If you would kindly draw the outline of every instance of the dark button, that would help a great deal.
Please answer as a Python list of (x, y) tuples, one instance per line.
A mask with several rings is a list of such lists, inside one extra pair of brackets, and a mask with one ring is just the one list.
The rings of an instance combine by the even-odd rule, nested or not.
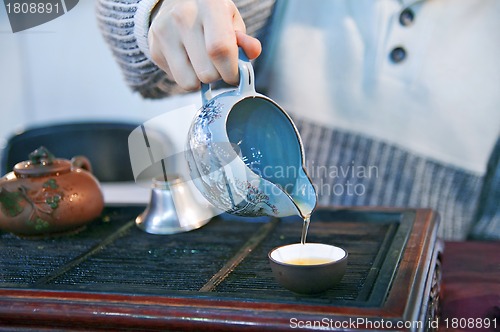
[(396, 47), (390, 52), (389, 56), (391, 61), (395, 63), (399, 63), (403, 61), (406, 57), (406, 50), (402, 47)]
[(415, 17), (413, 12), (411, 9), (407, 8), (400, 13), (399, 20), (400, 24), (404, 26), (408, 26), (412, 24), (414, 20), (414, 16)]

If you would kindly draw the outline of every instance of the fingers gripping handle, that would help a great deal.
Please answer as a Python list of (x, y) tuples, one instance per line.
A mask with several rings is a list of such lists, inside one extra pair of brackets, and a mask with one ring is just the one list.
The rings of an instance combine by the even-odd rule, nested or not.
[[(239, 81), (238, 94), (242, 95), (255, 93), (254, 73), (252, 65), (250, 61), (244, 52), (240, 47), (239, 49), (239, 59), (238, 63), (239, 73), (240, 76)], [(204, 106), (209, 100), (213, 98), (211, 87), (211, 84), (202, 83), (201, 88), (202, 102)]]
[(253, 67), (250, 61), (243, 50), (243, 49), (239, 48), (239, 72), (240, 76), (239, 89), (240, 94), (255, 93), (255, 80)]

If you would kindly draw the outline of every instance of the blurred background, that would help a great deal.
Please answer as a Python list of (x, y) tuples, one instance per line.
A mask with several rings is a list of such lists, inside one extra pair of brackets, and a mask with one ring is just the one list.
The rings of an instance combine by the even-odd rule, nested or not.
[[(0, 148), (4, 146), (9, 136), (27, 127), (54, 123), (83, 120), (130, 121), (142, 122), (169, 111), (188, 105), (195, 104), (197, 109), (201, 104), (199, 93), (194, 93), (172, 98), (152, 101), (143, 99), (140, 95), (132, 92), (125, 83), (118, 65), (114, 60), (99, 31), (94, 13), (95, 0), (85, 0), (80, 2), (72, 10), (54, 20), (33, 28), (17, 33), (12, 33), (4, 4), (0, 4)], [(176, 144), (182, 144), (184, 137), (183, 128), (175, 123), (165, 123), (164, 129)], [(177, 119), (181, 122), (189, 122), (192, 114), (185, 113), (185, 119)]]

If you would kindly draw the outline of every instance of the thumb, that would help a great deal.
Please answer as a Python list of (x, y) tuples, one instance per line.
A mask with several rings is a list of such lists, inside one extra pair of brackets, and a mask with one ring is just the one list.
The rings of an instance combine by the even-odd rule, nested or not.
[(262, 50), (261, 44), (259, 40), (251, 36), (246, 34), (246, 29), (245, 24), (240, 14), (237, 9), (233, 3), (233, 11), (234, 9), (233, 18), (233, 26), (235, 31), (236, 41), (238, 46), (241, 47), (249, 59), (253, 59), (257, 58), (260, 54)]
[(241, 47), (247, 56), (251, 60), (256, 58), (261, 54), (262, 48), (261, 44), (259, 40), (240, 31), (236, 30), (235, 33), (238, 46)]

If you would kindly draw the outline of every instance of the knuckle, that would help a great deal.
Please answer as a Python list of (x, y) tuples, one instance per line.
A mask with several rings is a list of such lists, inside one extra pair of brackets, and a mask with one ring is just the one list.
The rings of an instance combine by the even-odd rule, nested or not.
[(218, 59), (228, 57), (230, 56), (232, 50), (230, 44), (223, 40), (216, 40), (212, 42), (211, 42), (206, 45), (207, 51), (208, 56), (212, 59)]
[(187, 91), (194, 91), (198, 90), (200, 86), (200, 82), (195, 78), (185, 78), (179, 81), (178, 80), (178, 85), (182, 88)]
[(205, 71), (198, 73), (198, 77), (201, 82), (206, 83), (211, 83), (220, 80), (220, 76), (216, 71), (212, 70), (208, 71)]
[(172, 7), (170, 11), (170, 15), (175, 23), (179, 26), (187, 26), (191, 25), (193, 21), (197, 18), (198, 14), (198, 9), (195, 3), (188, 1), (184, 1), (179, 3)]

